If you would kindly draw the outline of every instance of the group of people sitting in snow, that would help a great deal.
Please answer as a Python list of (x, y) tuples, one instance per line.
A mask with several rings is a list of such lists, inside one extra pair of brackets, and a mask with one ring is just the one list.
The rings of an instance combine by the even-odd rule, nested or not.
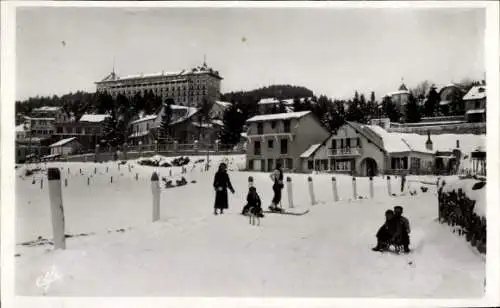
[(399, 252), (399, 248), (402, 247), (404, 253), (409, 253), (410, 238), (409, 235), (411, 231), (410, 228), (409, 220), (402, 215), (404, 209), (400, 206), (395, 206), (393, 210), (388, 209), (385, 213), (385, 222), (379, 229), (376, 235), (377, 241), (377, 245), (371, 250), (378, 251), (387, 251), (392, 244), (397, 252)]
[[(225, 163), (221, 163), (215, 175), (213, 185), (216, 192), (214, 208), (214, 215), (223, 214), (224, 210), (228, 208), (228, 189), (234, 194), (235, 191), (232, 185), (228, 174), (227, 173), (227, 166)], [(273, 187), (274, 195), (271, 206), (268, 208), (272, 211), (279, 211), (282, 209), (277, 206), (281, 203), (281, 192), (284, 186), (283, 183), (283, 178), (284, 178), (281, 164), (278, 163), (275, 170), (270, 176), (273, 183)], [(247, 196), (247, 203), (242, 210), (242, 214), (245, 215), (251, 214), (259, 217), (263, 217), (262, 203), (255, 187), (251, 186), (249, 189)]]

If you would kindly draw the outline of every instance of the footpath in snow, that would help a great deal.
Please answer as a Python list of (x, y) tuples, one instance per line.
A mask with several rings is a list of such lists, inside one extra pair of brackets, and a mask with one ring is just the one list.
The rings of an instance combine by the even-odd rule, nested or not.
[[(421, 193), (419, 182), (410, 182), (410, 187), (419, 193), (415, 196), (388, 197), (386, 180), (381, 177), (374, 178), (375, 199), (352, 200), (352, 184), (350, 176), (337, 176), (340, 202), (333, 202), (331, 175), (312, 175), (318, 204), (311, 206), (306, 175), (292, 174), (295, 206), (310, 209), (310, 213), (304, 216), (266, 215), (259, 226), (249, 225), (247, 217), (240, 215), (248, 188), (247, 178), (252, 175), (265, 207), (271, 202), (272, 191), (268, 173), (236, 172), (245, 156), (229, 157), (230, 177), (237, 192), (229, 198), (230, 208), (223, 216), (212, 215), (214, 192), (212, 186), (214, 171), (202, 172), (202, 164), (187, 166), (187, 186), (168, 189), (161, 188), (161, 220), (151, 224), (151, 174), (156, 169), (162, 177), (169, 177), (169, 169), (134, 165), (130, 172), (126, 165), (118, 169), (116, 163), (99, 164), (89, 163), (49, 163), (62, 168), (63, 179), (68, 179), (68, 186), (62, 188), (66, 220), (66, 233), (79, 236), (68, 238), (66, 251), (53, 251), (49, 245), (30, 247), (18, 245), (16, 249), (16, 295), (76, 296), (237, 296), (258, 297), (281, 296), (310, 297), (482, 297), (485, 274), (485, 264), (463, 239), (450, 232), (449, 227), (437, 223), (437, 199), (435, 185), (428, 185), (428, 193)], [(47, 185), (40, 187), (41, 174), (35, 174), (35, 185), (30, 177), (16, 181), (16, 243), (36, 240), (39, 236), (51, 239), (50, 210)], [(385, 210), (401, 204), (412, 225), (412, 240), (416, 250), (410, 255), (381, 254), (371, 251), (378, 227), (383, 223)], [(357, 178), (358, 195), (369, 197), (368, 178)], [(171, 172), (174, 180), (180, 178), (180, 168), (173, 167)], [(392, 191), (398, 192), (399, 181), (393, 180)], [(283, 206), (287, 207), (287, 197), (284, 191)], [(215, 168), (220, 157), (212, 161)]]

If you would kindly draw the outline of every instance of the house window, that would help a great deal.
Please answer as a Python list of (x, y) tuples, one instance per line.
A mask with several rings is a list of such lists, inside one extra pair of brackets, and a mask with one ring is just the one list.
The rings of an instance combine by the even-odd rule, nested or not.
[(287, 139), (283, 139), (281, 140), (280, 153), (283, 154), (287, 154), (288, 152), (288, 141)]
[(254, 144), (254, 155), (261, 155), (261, 145), (260, 141), (255, 141)]
[(294, 169), (293, 168), (293, 159), (289, 158), (287, 158), (286, 161), (286, 168), (290, 170)]
[(310, 170), (314, 169), (314, 161), (312, 160), (308, 160), (308, 169)]
[(268, 148), (271, 149), (275, 146), (274, 145), (273, 140), (268, 140)]
[(60, 134), (64, 131), (63, 130), (62, 127), (57, 127), (57, 133)]
[(254, 168), (254, 160), (250, 159), (252, 160), (249, 160), (248, 167), (249, 170), (253, 170)]
[(475, 109), (479, 109), (481, 104), (480, 105), (480, 101), (475, 101)]
[(337, 147), (337, 143), (335, 139), (333, 139), (332, 142), (332, 149), (336, 149)]
[(351, 170), (351, 162), (349, 161), (336, 161), (336, 170), (341, 171), (347, 171)]
[(359, 137), (357, 139), (357, 146), (360, 147), (361, 147), (361, 141)]
[(75, 129), (75, 133), (77, 134), (81, 134), (81, 128), (80, 127), (76, 127)]
[(258, 123), (257, 126), (257, 133), (258, 135), (262, 135), (263, 133), (263, 123)]
[(289, 133), (290, 131), (290, 120), (285, 120), (284, 123), (284, 132)]
[(276, 121), (272, 121), (271, 124), (271, 128), (274, 129), (276, 128)]
[(349, 148), (350, 148), (350, 143), (351, 139), (349, 138), (347, 139), (346, 140), (346, 147)]

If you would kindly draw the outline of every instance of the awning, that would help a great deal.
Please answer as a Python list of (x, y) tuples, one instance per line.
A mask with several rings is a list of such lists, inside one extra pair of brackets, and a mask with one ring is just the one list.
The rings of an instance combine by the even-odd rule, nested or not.
[(471, 109), (473, 110), (469, 110), (465, 113), (468, 114), (478, 114), (485, 113), (485, 109)]

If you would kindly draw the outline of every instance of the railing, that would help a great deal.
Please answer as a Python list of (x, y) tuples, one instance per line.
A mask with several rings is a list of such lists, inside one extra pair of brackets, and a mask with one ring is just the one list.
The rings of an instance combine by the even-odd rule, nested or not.
[(328, 149), (330, 150), (329, 156), (355, 156), (360, 155), (360, 151), (358, 147), (352, 147), (350, 148), (332, 148)]

